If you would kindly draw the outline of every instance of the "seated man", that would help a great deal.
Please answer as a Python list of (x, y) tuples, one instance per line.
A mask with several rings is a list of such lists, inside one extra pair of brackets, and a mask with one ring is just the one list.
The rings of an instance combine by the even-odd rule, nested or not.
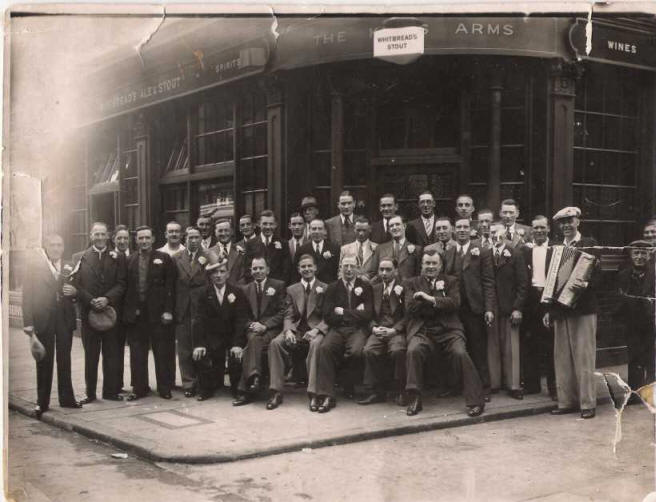
[(323, 307), (323, 317), (328, 327), (328, 331), (318, 350), (317, 367), (317, 393), (321, 401), (317, 411), (323, 414), (336, 406), (334, 386), (338, 365), (346, 358), (348, 375), (345, 380), (344, 391), (346, 396), (352, 398), (355, 381), (359, 372), (362, 353), (367, 337), (367, 329), (372, 317), (373, 306), (371, 286), (357, 276), (357, 257), (347, 256), (342, 259), (342, 278), (328, 286)]
[(237, 361), (241, 358), (242, 348), (245, 344), (245, 331), (248, 321), (248, 302), (240, 288), (228, 283), (229, 272), (226, 259), (210, 252), (205, 270), (209, 278), (209, 284), (198, 298), (196, 316), (192, 322), (193, 359), (195, 363), (198, 381), (198, 401), (203, 401), (211, 397), (216, 389), (223, 387), (226, 351), (230, 349), (229, 369), (231, 386), (236, 386), (239, 372), (239, 365)]
[(388, 353), (393, 363), (394, 371), (394, 388), (397, 393), (396, 401), (399, 406), (407, 406), (404, 391), (406, 377), (405, 372), (406, 345), (404, 333), (404, 307), (403, 303), (404, 289), (398, 280), (396, 260), (385, 258), (380, 261), (378, 276), (382, 281), (373, 285), (373, 318), (370, 324), (371, 334), (368, 339), (363, 352), (365, 363), (364, 383), (372, 390), (371, 394), (363, 400), (359, 400), (357, 404), (366, 405), (385, 401), (385, 364)]
[(270, 398), (266, 406), (270, 411), (276, 408), (284, 401), (282, 394), (285, 381), (285, 371), (289, 365), (305, 357), (308, 376), (308, 391), (310, 411), (317, 411), (319, 404), (316, 395), (316, 364), (317, 350), (327, 330), (327, 326), (322, 317), (322, 307), (327, 285), (315, 277), (317, 267), (313, 255), (304, 254), (299, 257), (298, 269), (302, 280), (287, 287), (286, 308), (284, 318), (283, 331), (271, 342), (268, 352), (268, 358), (270, 374)]
[(458, 315), (460, 296), (458, 279), (442, 273), (443, 265), (440, 255), (434, 251), (423, 254), (421, 275), (408, 280), (404, 283), (406, 314), (406, 339), (408, 344), (406, 363), (407, 377), (406, 390), (409, 394), (408, 416), (417, 415), (422, 409), (422, 401), (421, 392), (424, 386), (423, 375), (424, 364), (435, 351), (443, 351), (450, 363), (450, 370), (461, 375), (463, 386), (463, 393), (468, 410), (467, 415), (474, 417), (484, 412), (484, 398), (482, 384), (475, 367), (467, 352), (463, 327)]
[(261, 382), (263, 355), (266, 351), (270, 342), (281, 330), (285, 307), (284, 302), (285, 285), (282, 281), (269, 278), (269, 267), (265, 257), (257, 256), (251, 260), (251, 276), (254, 280), (243, 288), (249, 304), (247, 329), (246, 331), (247, 343), (243, 352), (242, 373), (238, 388), (239, 395), (233, 402), (233, 406), (240, 406), (249, 403), (255, 394), (260, 390)]

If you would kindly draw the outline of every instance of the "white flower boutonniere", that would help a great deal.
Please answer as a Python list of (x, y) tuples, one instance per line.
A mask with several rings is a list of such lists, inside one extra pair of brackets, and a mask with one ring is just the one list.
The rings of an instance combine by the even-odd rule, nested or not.
[(332, 256), (331, 252), (330, 251), (326, 251), (323, 253), (323, 257), (326, 259), (330, 259)]
[(200, 256), (198, 259), (199, 264), (204, 265), (207, 263), (207, 259), (203, 256)]
[(234, 302), (236, 299), (235, 295), (232, 293), (230, 293), (227, 298), (228, 298), (229, 303), (234, 303)]
[(267, 287), (266, 294), (268, 296), (274, 296), (276, 291), (275, 290), (273, 287), (269, 287), (268, 289)]
[(477, 230), (472, 229), (470, 232), (470, 236), (471, 238), (475, 238), (478, 237), (478, 233)]
[(113, 250), (109, 252), (109, 254), (113, 259), (117, 259), (118, 255), (116, 251)]
[(280, 241), (275, 241), (274, 244), (275, 249), (282, 249), (282, 245)]
[(435, 288), (437, 291), (441, 291), (445, 289), (444, 288), (445, 284), (443, 280), (442, 280), (435, 282)]
[(508, 249), (504, 249), (503, 254), (503, 256), (507, 257), (511, 257), (511, 254), (509, 250)]
[(361, 287), (356, 287), (353, 291), (356, 296), (360, 296), (362, 294), (363, 290)]
[(517, 230), (517, 232), (520, 237), (524, 237), (525, 233), (525, 230), (520, 228), (520, 229)]
[(317, 294), (321, 294), (325, 291), (324, 290), (321, 286), (317, 286), (315, 289), (315, 293)]
[(525, 244), (527, 248), (532, 249), (534, 247), (534, 243), (530, 242), (529, 242)]
[(480, 249), (478, 248), (473, 248), (470, 253), (472, 257), (473, 256), (479, 256), (480, 254)]
[(360, 303), (356, 308), (357, 311), (364, 311), (365, 309), (365, 307), (363, 303)]
[(410, 254), (414, 253), (415, 249), (415, 246), (412, 244), (408, 244), (407, 249), (409, 254)]
[(160, 265), (164, 262), (161, 259), (157, 258), (153, 260), (153, 264)]
[(245, 252), (244, 248), (240, 246), (236, 246), (236, 249), (239, 253), (244, 254)]
[(397, 296), (401, 296), (403, 292), (403, 287), (400, 285), (396, 285), (393, 289)]

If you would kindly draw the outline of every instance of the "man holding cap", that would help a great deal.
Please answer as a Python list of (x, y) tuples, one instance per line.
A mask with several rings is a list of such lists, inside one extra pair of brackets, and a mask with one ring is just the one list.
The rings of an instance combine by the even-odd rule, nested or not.
[[(579, 410), (582, 418), (594, 418), (596, 402), (594, 374), (596, 349), (597, 306), (595, 283), (598, 276), (597, 269), (598, 261), (590, 281), (579, 281), (575, 287), (584, 289), (574, 307), (568, 308), (555, 304), (550, 306), (543, 319), (545, 326), (554, 326), (554, 358), (558, 399), (558, 408), (550, 412), (555, 415), (573, 413)], [(597, 243), (593, 237), (583, 237), (579, 231), (581, 210), (577, 207), (565, 207), (556, 213), (553, 219), (559, 227), (564, 237), (563, 245), (579, 248), (591, 255)], [(551, 249), (547, 255), (547, 271), (551, 256)]]

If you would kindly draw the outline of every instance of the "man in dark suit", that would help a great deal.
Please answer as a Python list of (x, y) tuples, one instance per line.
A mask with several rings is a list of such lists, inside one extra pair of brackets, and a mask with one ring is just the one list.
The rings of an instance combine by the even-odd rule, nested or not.
[(63, 239), (58, 235), (50, 235), (44, 239), (44, 251), (39, 253), (30, 264), (24, 279), (22, 297), (23, 329), (26, 334), (37, 339), (45, 349), (45, 357), (36, 363), (37, 383), (37, 404), (34, 410), (37, 419), (49, 409), (55, 354), (57, 361), (58, 396), (61, 407), (80, 408), (81, 404), (76, 402), (71, 380), (71, 350), (73, 331), (76, 327), (75, 310), (72, 301), (76, 294), (75, 287), (67, 283), (66, 277), (73, 273), (73, 267), (69, 264), (64, 264), (61, 259), (64, 249)]
[(212, 218), (209, 216), (200, 216), (197, 220), (196, 225), (199, 230), (201, 234), (201, 247), (204, 249), (209, 249), (216, 244), (216, 238), (213, 231)]
[(396, 401), (399, 406), (407, 406), (404, 390), (406, 381), (405, 361), (406, 355), (406, 344), (404, 332), (404, 290), (398, 279), (397, 266), (395, 259), (383, 258), (380, 262), (378, 270), (380, 281), (372, 286), (373, 294), (373, 318), (370, 324), (370, 334), (363, 351), (363, 355), (365, 362), (364, 383), (372, 392), (365, 398), (359, 401), (358, 404), (365, 405), (386, 401), (385, 384), (387, 380), (385, 376), (385, 363), (388, 357), (392, 360), (393, 370), (393, 388), (396, 395)]
[(353, 397), (353, 390), (361, 368), (362, 351), (368, 336), (367, 329), (373, 315), (373, 302), (371, 286), (361, 279), (356, 277), (358, 268), (356, 256), (345, 256), (342, 261), (342, 278), (328, 286), (323, 307), (323, 317), (328, 327), (328, 332), (319, 348), (317, 360), (317, 392), (320, 402), (317, 412), (324, 413), (336, 406), (334, 386), (338, 365), (346, 358), (347, 372), (344, 382), (344, 392), (347, 397)]
[(397, 272), (400, 281), (416, 276), (420, 269), (422, 250), (420, 246), (412, 244), (406, 237), (406, 228), (403, 219), (400, 215), (396, 215), (388, 220), (388, 228), (393, 240), (381, 244), (376, 248), (372, 262), (371, 269), (377, 271), (383, 258), (394, 259), (398, 263)]
[(238, 406), (250, 403), (256, 394), (261, 389), (262, 369), (262, 362), (271, 340), (281, 332), (285, 308), (285, 285), (282, 281), (269, 278), (269, 267), (264, 257), (253, 257), (251, 264), (251, 275), (254, 280), (243, 288), (249, 305), (246, 335), (246, 343), (242, 357), (242, 373), (238, 388), (238, 395), (232, 404)]
[(345, 245), (355, 241), (354, 218), (355, 199), (352, 193), (348, 191), (343, 191), (340, 195), (338, 201), (338, 208), (340, 214), (325, 221), (327, 235), (327, 239), (339, 246)]
[(519, 328), (523, 317), (522, 313), (526, 300), (528, 284), (528, 275), (521, 250), (512, 248), (506, 237), (506, 227), (501, 223), (494, 223), (491, 228), (491, 236), (494, 242), (494, 247), (492, 252), (495, 271), (495, 279), (497, 306), (493, 323), (488, 331), (488, 362), (492, 392), (497, 390), (503, 385), (509, 391), (509, 395), (516, 399), (523, 399), (520, 377), (520, 347)]
[(463, 327), (457, 313), (460, 303), (459, 285), (457, 278), (442, 273), (443, 265), (439, 252), (433, 251), (423, 255), (421, 275), (407, 280), (404, 284), (405, 296), (405, 328), (407, 344), (406, 367), (407, 374), (406, 389), (409, 399), (407, 415), (413, 416), (423, 409), (421, 393), (424, 386), (423, 371), (426, 360), (437, 351), (441, 352), (449, 362), (450, 370), (462, 379), (464, 396), (468, 415), (473, 417), (483, 413), (485, 404), (481, 381), (474, 365), (467, 352)]
[(419, 196), (418, 204), (420, 212), (420, 217), (409, 222), (408, 227), (412, 227), (413, 232), (416, 237), (414, 244), (424, 247), (433, 243), (437, 240), (435, 229), (436, 216), (435, 213), (436, 204), (433, 196), (430, 191), (424, 191)]
[(241, 288), (228, 282), (227, 260), (210, 251), (205, 269), (209, 283), (198, 297), (196, 316), (192, 321), (192, 337), (193, 347), (192, 358), (195, 363), (198, 380), (198, 402), (211, 398), (217, 388), (223, 389), (226, 358), (226, 351), (230, 351), (228, 366), (231, 386), (234, 394), (239, 378), (240, 364), (243, 348), (246, 344), (245, 330), (248, 323), (248, 302)]
[(302, 245), (307, 242), (304, 236), (304, 231), (305, 223), (303, 217), (300, 213), (296, 212), (291, 214), (288, 227), (291, 233), (290, 239), (287, 241), (289, 249), (290, 258), (292, 263), (296, 263), (297, 257), (299, 256), (298, 251)]
[(246, 243), (257, 236), (256, 229), (253, 221), (253, 217), (249, 214), (243, 214), (239, 219), (239, 232), (242, 237), (241, 240), (237, 241), (237, 247), (245, 250)]
[(485, 325), (490, 325), (494, 320), (494, 314), (496, 307), (495, 278), (491, 251), (481, 248), (477, 242), (472, 242), (470, 220), (466, 218), (459, 218), (455, 223), (456, 245), (447, 250), (445, 260), (445, 274), (459, 278), (460, 288), (460, 300), (459, 317), (463, 324), (466, 337), (467, 349), (476, 367), (482, 382), (486, 400), (489, 401), (490, 387), (490, 380), (487, 359), (487, 335)]
[[(558, 398), (558, 408), (551, 412), (557, 415), (576, 412), (580, 409), (580, 416), (585, 419), (594, 418), (596, 406), (596, 392), (594, 375), (596, 352), (597, 305), (596, 290), (600, 278), (599, 269), (599, 261), (597, 257), (593, 272), (589, 280), (578, 279), (575, 287), (583, 291), (572, 309), (557, 305), (550, 305), (544, 319), (545, 326), (554, 326), (554, 360)], [(598, 245), (594, 238), (582, 236), (579, 230), (581, 210), (577, 207), (565, 207), (556, 213), (553, 219), (559, 226), (564, 239), (563, 245), (578, 248), (585, 252), (596, 256), (599, 252), (594, 248)], [(552, 255), (550, 251), (547, 255), (547, 268)]]
[(494, 246), (490, 236), (490, 228), (494, 218), (494, 214), (492, 210), (485, 208), (480, 210), (477, 215), (477, 238), (479, 241), (482, 248), (487, 249), (492, 249)]
[[(316, 278), (323, 282), (329, 284), (337, 280), (338, 270), (340, 255), (340, 247), (334, 243), (325, 239), (325, 226), (323, 220), (315, 219), (310, 223), (310, 241), (301, 246), (298, 252), (298, 256), (305, 254), (312, 254), (317, 265)], [(296, 282), (301, 279), (296, 269), (292, 275), (292, 280)], [(298, 263), (295, 264), (297, 270)]]
[(243, 284), (244, 280), (244, 270), (245, 250), (234, 244), (233, 239), (233, 230), (231, 220), (227, 219), (220, 219), (215, 224), (215, 234), (217, 238), (217, 243), (210, 249), (218, 255), (226, 257), (228, 261), (229, 276), (228, 280), (234, 284)]
[(171, 373), (170, 360), (175, 358), (175, 336), (173, 331), (167, 328), (173, 323), (175, 297), (176, 267), (168, 254), (153, 249), (154, 238), (152, 229), (146, 225), (136, 228), (138, 252), (131, 255), (128, 261), (128, 270), (127, 291), (124, 299), (123, 320), (128, 326), (128, 338), (130, 346), (130, 359), (133, 393), (128, 396), (128, 400), (134, 400), (146, 396), (149, 390), (148, 381), (148, 357), (149, 347), (153, 348), (158, 394), (165, 399), (170, 399), (173, 377)]
[(259, 223), (260, 229), (260, 236), (247, 241), (245, 249), (244, 272), (245, 283), (252, 281), (251, 272), (251, 260), (256, 256), (262, 256), (266, 258), (270, 271), (270, 277), (281, 281), (286, 284), (289, 282), (291, 267), (291, 262), (288, 245), (275, 236), (274, 233), (277, 227), (276, 218), (272, 210), (264, 210), (260, 215)]
[[(114, 249), (125, 257), (126, 265), (130, 254), (134, 252), (131, 246), (131, 238), (128, 226), (120, 224), (114, 228), (113, 237)], [(117, 320), (117, 326), (116, 333), (119, 350), (118, 357), (118, 366), (117, 371), (119, 375), (119, 387), (122, 391), (124, 387), (124, 370), (125, 348), (127, 336), (127, 329), (123, 322), (120, 315)]]
[(453, 232), (451, 222), (449, 218), (444, 216), (439, 216), (436, 218), (435, 227), (436, 240), (433, 244), (427, 245), (423, 252), (432, 251), (436, 251), (444, 255), (449, 248), (453, 247), (457, 244), (453, 238)]
[[(382, 218), (382, 219), (372, 224), (370, 238), (372, 242), (379, 244), (392, 240), (392, 236), (389, 230), (388, 224), (390, 219), (396, 215), (398, 210), (398, 205), (394, 195), (390, 193), (386, 193), (381, 196), (379, 202), (379, 208)], [(411, 243), (417, 242), (417, 237), (413, 226), (406, 229), (406, 236)]]
[(96, 400), (96, 390), (99, 359), (102, 351), (103, 383), (102, 398), (108, 400), (120, 401), (122, 375), (121, 370), (121, 358), (124, 350), (119, 345), (118, 326), (114, 325), (110, 330), (100, 331), (91, 326), (88, 318), (90, 311), (100, 312), (110, 307), (119, 315), (126, 287), (127, 270), (125, 255), (109, 248), (108, 243), (109, 236), (107, 225), (102, 222), (94, 222), (90, 234), (92, 246), (74, 257), (74, 262), (79, 264), (78, 270), (74, 276), (72, 283), (77, 288), (77, 298), (81, 305), (82, 339), (85, 355), (85, 372), (86, 396), (82, 401), (83, 405)]
[(546, 373), (548, 391), (553, 400), (557, 401), (553, 354), (553, 330), (544, 326), (542, 320), (546, 312), (545, 305), (541, 303), (541, 299), (546, 279), (546, 260), (549, 247), (555, 243), (549, 240), (549, 222), (546, 216), (536, 215), (532, 222), (532, 241), (528, 242), (521, 248), (528, 271), (529, 284), (521, 331), (521, 371), (524, 391), (528, 394), (541, 393), (541, 373)]
[(176, 267), (175, 304), (175, 332), (178, 361), (183, 389), (185, 397), (193, 397), (196, 393), (197, 382), (196, 373), (192, 358), (193, 346), (191, 329), (192, 321), (196, 316), (197, 306), (199, 297), (207, 287), (207, 278), (203, 267), (207, 264), (209, 251), (200, 247), (201, 236), (200, 231), (195, 227), (187, 227), (186, 232), (186, 248), (173, 256), (173, 261)]
[(513, 199), (506, 199), (502, 201), (499, 215), (505, 228), (505, 238), (508, 247), (514, 248), (529, 241), (531, 237), (531, 228), (525, 225), (515, 222), (519, 216), (519, 204)]

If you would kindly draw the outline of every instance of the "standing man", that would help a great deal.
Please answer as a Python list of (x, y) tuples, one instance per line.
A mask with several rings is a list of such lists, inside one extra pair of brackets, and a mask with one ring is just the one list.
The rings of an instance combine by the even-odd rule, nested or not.
[(212, 230), (212, 218), (209, 216), (200, 216), (197, 220), (196, 225), (199, 230), (201, 234), (201, 247), (204, 249), (209, 249), (216, 244), (216, 238)]
[(430, 251), (436, 251), (443, 254), (450, 248), (455, 246), (456, 242), (452, 237), (452, 227), (450, 219), (447, 217), (441, 216), (436, 219), (435, 227), (436, 237), (437, 238), (436, 242), (426, 247), (425, 252)]
[(233, 406), (240, 406), (250, 403), (261, 387), (262, 371), (262, 362), (271, 340), (280, 333), (285, 310), (285, 285), (282, 281), (268, 278), (269, 274), (269, 267), (264, 257), (254, 257), (251, 263), (251, 275), (254, 280), (243, 288), (249, 307), (246, 334), (246, 343), (242, 356), (242, 373), (238, 388), (238, 397), (232, 402)]
[(303, 197), (301, 204), (301, 212), (304, 218), (305, 223), (303, 236), (307, 242), (310, 238), (310, 225), (311, 221), (319, 217), (319, 207), (317, 199), (311, 195)]
[(246, 242), (256, 237), (255, 226), (253, 221), (253, 217), (249, 214), (245, 214), (240, 217), (239, 222), (239, 231), (243, 239), (237, 242), (237, 247), (243, 249), (246, 247)]
[(480, 241), (481, 247), (485, 249), (489, 249), (493, 248), (493, 244), (492, 240), (490, 236), (490, 230), (494, 217), (492, 210), (488, 209), (481, 209), (478, 213), (478, 227), (477, 236)]
[(456, 245), (446, 251), (446, 263), (445, 274), (459, 278), (460, 298), (459, 317), (463, 325), (466, 338), (467, 351), (470, 355), (480, 376), (484, 391), (486, 401), (489, 401), (490, 389), (490, 379), (487, 358), (487, 338), (486, 325), (491, 325), (494, 321), (494, 313), (496, 309), (496, 298), (494, 270), (491, 251), (480, 247), (479, 243), (471, 241), (471, 233), (470, 220), (466, 218), (460, 218), (455, 221)]
[(501, 202), (501, 207), (499, 214), (505, 228), (505, 240), (508, 241), (508, 246), (514, 248), (530, 240), (530, 227), (517, 223), (516, 220), (519, 216), (519, 207), (516, 201), (512, 199), (506, 199)]
[(205, 271), (209, 283), (198, 297), (197, 314), (192, 321), (192, 338), (194, 349), (191, 357), (195, 363), (198, 382), (198, 402), (211, 398), (217, 388), (223, 388), (226, 360), (226, 351), (231, 351), (227, 366), (234, 395), (239, 378), (240, 363), (243, 347), (246, 343), (245, 331), (248, 320), (248, 303), (240, 287), (228, 283), (228, 275), (227, 260), (210, 251)]
[(468, 415), (474, 417), (483, 413), (485, 404), (481, 381), (474, 365), (467, 352), (463, 327), (457, 315), (460, 302), (459, 287), (457, 278), (444, 275), (441, 255), (434, 250), (423, 254), (421, 275), (408, 280), (404, 283), (406, 318), (405, 326), (407, 343), (406, 368), (407, 374), (406, 391), (410, 397), (406, 415), (413, 416), (423, 409), (421, 393), (424, 387), (423, 373), (425, 362), (437, 351), (441, 352), (449, 362), (450, 370), (462, 379), (464, 396)]
[(435, 212), (436, 204), (433, 196), (430, 191), (424, 191), (419, 196), (418, 205), (420, 212), (420, 217), (409, 222), (408, 226), (413, 228), (413, 232), (416, 237), (414, 244), (424, 247), (433, 243), (437, 240), (435, 229), (436, 217)]
[(380, 244), (376, 249), (372, 262), (372, 268), (378, 272), (380, 264), (383, 259), (394, 259), (397, 263), (397, 273), (400, 281), (416, 276), (420, 268), (420, 263), (422, 252), (422, 248), (409, 242), (406, 238), (405, 225), (401, 216), (395, 215), (388, 221), (388, 228), (393, 240)]
[(131, 401), (145, 396), (149, 392), (148, 377), (148, 357), (149, 347), (153, 348), (158, 394), (165, 399), (171, 399), (171, 384), (174, 377), (171, 373), (170, 359), (175, 359), (175, 340), (174, 333), (169, 327), (173, 320), (175, 298), (174, 293), (176, 278), (176, 268), (171, 258), (165, 253), (153, 249), (154, 238), (152, 228), (145, 226), (141, 226), (136, 229), (137, 237), (138, 253), (134, 253), (128, 260), (128, 272), (127, 289), (124, 301), (123, 320), (128, 326), (128, 338), (130, 345), (130, 360), (133, 391), (127, 399)]
[(406, 344), (404, 332), (404, 289), (398, 280), (396, 261), (388, 258), (384, 258), (379, 262), (378, 277), (382, 280), (373, 285), (373, 318), (370, 324), (370, 334), (363, 351), (363, 356), (365, 361), (364, 384), (372, 391), (367, 397), (359, 401), (358, 404), (365, 405), (386, 401), (385, 388), (386, 381), (385, 372), (387, 358), (391, 359), (393, 367), (393, 388), (396, 395), (396, 403), (400, 406), (407, 406), (404, 390), (406, 381), (405, 361), (406, 357)]
[(528, 290), (521, 335), (521, 368), (524, 385), (524, 389), (527, 394), (541, 393), (541, 379), (542, 369), (546, 374), (549, 393), (553, 400), (557, 400), (554, 366), (553, 345), (553, 330), (545, 327), (542, 320), (546, 312), (545, 305), (541, 303), (546, 277), (548, 248), (555, 243), (549, 240), (549, 222), (546, 216), (538, 215), (532, 220), (532, 242), (527, 242), (522, 249), (530, 283)]
[(192, 358), (193, 347), (191, 330), (192, 320), (196, 318), (197, 307), (200, 296), (207, 286), (207, 279), (204, 268), (208, 261), (208, 251), (203, 249), (200, 245), (201, 239), (200, 231), (195, 227), (187, 227), (186, 232), (187, 248), (175, 254), (173, 260), (177, 270), (175, 290), (176, 295), (175, 304), (175, 335), (178, 360), (184, 396), (188, 398), (195, 396), (197, 383), (196, 373)]
[(102, 331), (94, 328), (89, 321), (90, 311), (100, 312), (112, 308), (118, 318), (126, 287), (127, 272), (125, 255), (114, 250), (110, 250), (108, 246), (109, 235), (107, 225), (102, 222), (94, 222), (90, 232), (92, 246), (82, 253), (74, 261), (79, 264), (78, 270), (73, 279), (73, 283), (77, 290), (77, 298), (81, 305), (82, 339), (85, 355), (85, 372), (86, 396), (82, 401), (82, 405), (96, 401), (96, 390), (99, 359), (102, 351), (103, 384), (102, 399), (119, 401), (122, 381), (122, 358), (123, 353), (118, 334), (119, 328), (116, 324), (108, 330)]
[(512, 248), (506, 237), (506, 227), (501, 223), (494, 223), (491, 228), (491, 236), (494, 242), (493, 255), (494, 264), (497, 307), (493, 323), (488, 331), (488, 362), (491, 388), (494, 393), (503, 385), (508, 390), (511, 397), (519, 400), (523, 399), (520, 376), (520, 345), (519, 330), (522, 319), (522, 312), (526, 299), (528, 284), (528, 275), (521, 250)]
[(73, 271), (71, 264), (63, 264), (62, 259), (64, 244), (62, 237), (58, 235), (50, 235), (44, 239), (44, 249), (35, 258), (28, 268), (23, 285), (22, 303), (24, 332), (33, 339), (38, 340), (45, 349), (45, 357), (36, 363), (37, 385), (37, 403), (34, 410), (37, 419), (49, 409), (54, 363), (56, 352), (57, 366), (58, 394), (60, 407), (79, 408), (83, 406), (75, 400), (71, 377), (71, 351), (73, 331), (76, 326), (75, 311), (72, 301), (76, 294), (75, 287), (67, 283), (64, 274), (70, 275)]
[(277, 408), (283, 401), (283, 390), (285, 379), (286, 367), (297, 363), (305, 359), (308, 377), (308, 394), (310, 411), (317, 411), (319, 405), (317, 397), (317, 360), (318, 349), (328, 329), (322, 317), (322, 308), (327, 285), (315, 278), (316, 268), (314, 255), (304, 254), (299, 257), (298, 266), (301, 280), (287, 288), (286, 306), (282, 332), (271, 342), (268, 352), (268, 359), (270, 374), (270, 397), (266, 407), (269, 411)]
[(339, 246), (356, 241), (354, 226), (354, 216), (353, 212), (355, 207), (355, 200), (353, 194), (348, 191), (344, 191), (339, 195), (338, 206), (339, 214), (325, 221), (327, 235), (327, 239)]
[(651, 243), (652, 246), (656, 245), (656, 221), (650, 221), (644, 226), (643, 233), (643, 239)]
[[(594, 374), (596, 353), (597, 308), (596, 287), (599, 276), (598, 271), (599, 260), (589, 281), (578, 281), (577, 287), (583, 290), (574, 307), (569, 309), (555, 305), (549, 307), (544, 319), (545, 326), (554, 326), (554, 358), (558, 399), (558, 408), (550, 412), (555, 415), (574, 413), (580, 409), (580, 416), (586, 419), (595, 417), (596, 398)], [(583, 237), (579, 231), (581, 210), (577, 207), (565, 207), (554, 215), (553, 220), (558, 224), (564, 238), (563, 245), (579, 248), (592, 255), (597, 242), (593, 237)], [(550, 254), (547, 255), (547, 264), (550, 260)]]
[(114, 247), (116, 251), (121, 253), (127, 259), (130, 255), (132, 251), (130, 244), (130, 235), (128, 227), (125, 225), (120, 224), (115, 227), (113, 237), (113, 241)]
[(366, 281), (371, 277), (375, 276), (376, 271), (373, 267), (373, 259), (374, 253), (378, 245), (370, 240), (371, 228), (368, 218), (364, 216), (359, 216), (355, 222), (355, 227), (356, 241), (342, 246), (340, 252), (340, 264), (338, 270), (338, 277), (341, 278), (341, 263), (344, 257), (349, 255), (356, 256), (358, 268), (357, 276)]
[[(382, 218), (382, 219), (372, 224), (371, 240), (376, 243), (379, 244), (392, 240), (392, 236), (389, 230), (389, 220), (397, 214), (398, 206), (394, 195), (390, 193), (387, 193), (380, 197), (379, 208)], [(407, 228), (407, 236), (410, 242), (412, 243), (417, 241), (417, 237), (415, 234), (414, 228)]]
[(260, 215), (259, 223), (260, 229), (260, 235), (253, 239), (247, 241), (245, 251), (244, 272), (245, 282), (252, 280), (251, 274), (251, 261), (256, 256), (262, 256), (266, 258), (270, 271), (270, 277), (281, 281), (287, 285), (290, 276), (291, 262), (288, 245), (282, 242), (279, 238), (275, 237), (274, 233), (277, 227), (276, 218), (272, 210), (263, 210)]
[[(115, 227), (113, 240), (114, 246), (116, 251), (125, 257), (126, 267), (126, 282), (127, 280), (127, 260), (132, 252), (130, 238), (130, 233), (127, 226), (120, 224)], [(116, 332), (118, 347), (118, 366), (117, 371), (119, 375), (119, 387), (123, 392), (124, 384), (124, 368), (125, 350), (127, 329), (122, 320), (120, 315), (117, 320), (117, 328)]]
[(228, 267), (229, 275), (228, 279), (231, 283), (236, 284), (243, 283), (244, 273), (244, 249), (234, 244), (233, 239), (233, 234), (232, 221), (229, 219), (220, 219), (215, 224), (215, 234), (217, 238), (217, 242), (211, 250), (218, 255), (226, 258)]
[(295, 263), (297, 258), (297, 253), (301, 246), (306, 243), (304, 236), (304, 232), (305, 222), (302, 215), (296, 211), (290, 217), (288, 227), (291, 233), (291, 237), (288, 241), (289, 252), (292, 263)]
[(344, 387), (344, 393), (347, 398), (353, 398), (355, 382), (360, 371), (362, 352), (368, 336), (367, 329), (372, 318), (373, 308), (372, 290), (369, 284), (356, 276), (357, 270), (357, 259), (353, 256), (345, 256), (342, 261), (342, 279), (332, 283), (328, 287), (324, 301), (323, 318), (328, 326), (328, 332), (318, 350), (317, 365), (317, 394), (319, 398), (318, 412), (323, 413), (329, 412), (336, 404), (334, 387), (338, 365), (346, 358), (346, 373)]
[[(316, 278), (325, 283), (329, 284), (337, 280), (340, 251), (340, 247), (332, 242), (325, 240), (326, 232), (324, 222), (319, 219), (314, 219), (310, 225), (310, 236), (311, 240), (302, 246), (298, 252), (299, 256), (306, 254), (310, 254), (314, 257), (317, 267)], [(294, 282), (297, 282), (300, 278), (297, 271), (292, 274)]]
[(185, 246), (181, 244), (182, 238), (182, 227), (177, 221), (171, 221), (167, 223), (165, 233), (166, 244), (157, 250), (172, 256), (180, 251), (185, 249)]

